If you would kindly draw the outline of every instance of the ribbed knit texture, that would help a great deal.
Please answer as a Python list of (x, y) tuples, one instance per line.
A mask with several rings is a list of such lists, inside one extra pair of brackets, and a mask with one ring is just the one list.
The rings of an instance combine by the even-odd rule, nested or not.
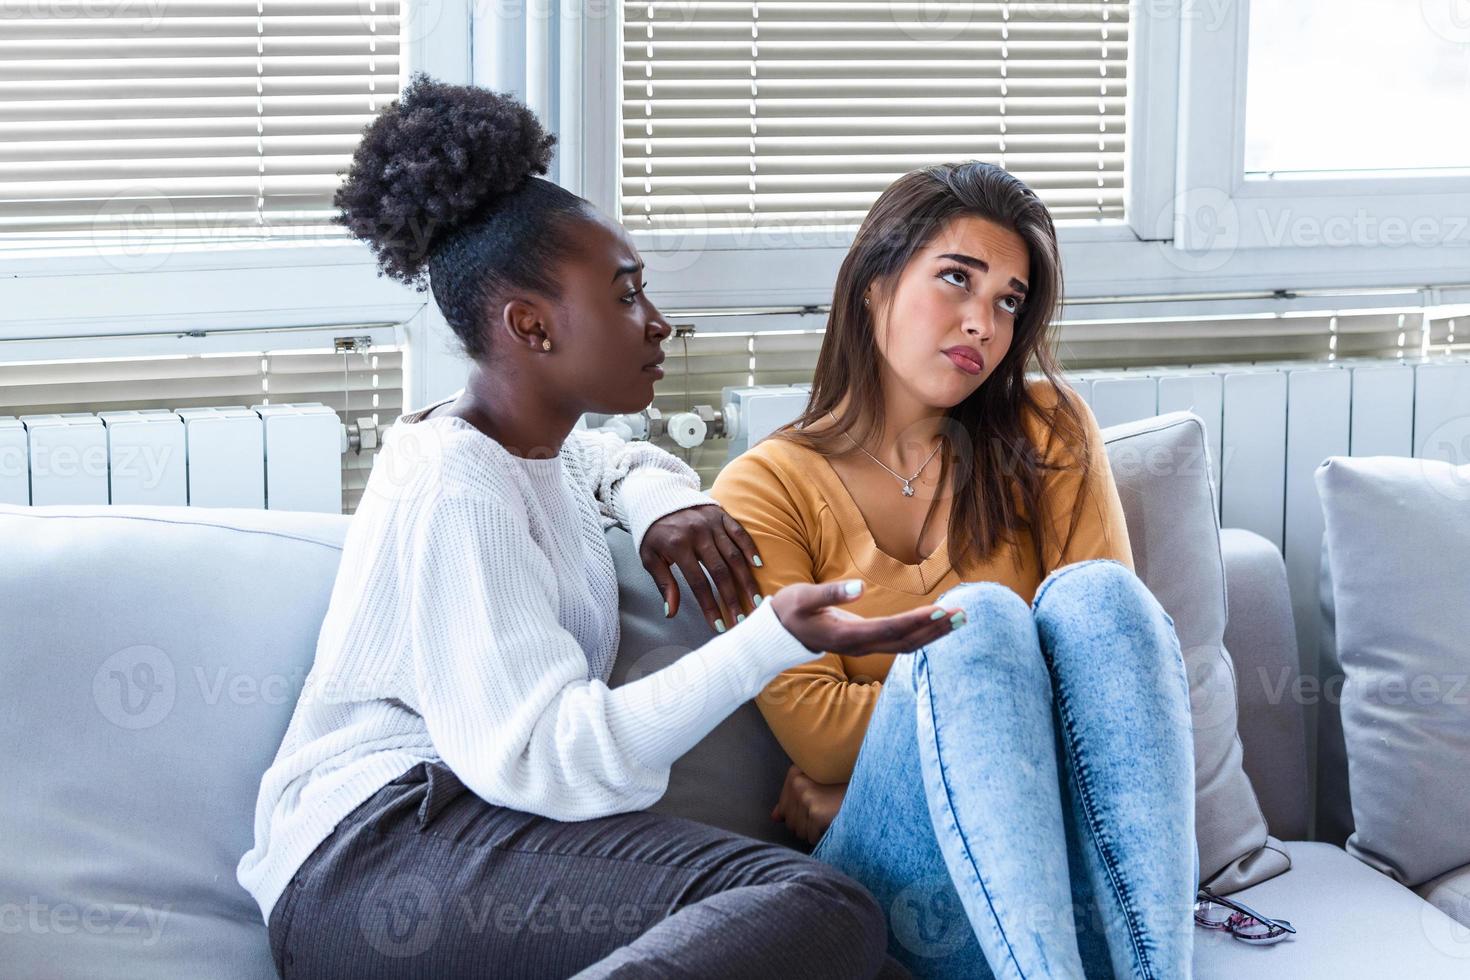
[(419, 761), (442, 759), (476, 795), (489, 802), (570, 822), (648, 808), (665, 793), (670, 765), (781, 671), (816, 656), (785, 630), (768, 602), (734, 628), (661, 670), (613, 690), (607, 686), (619, 642), (617, 581), (604, 530), (614, 522), (627, 526), (639, 544), (651, 523), (676, 510), (710, 503), (687, 465), (647, 443), (626, 444), (613, 435), (574, 430), (552, 460), (523, 460), (457, 416), (422, 419), (428, 408), (403, 417), (389, 430), (350, 528), (310, 673), (276, 758), (262, 779), (254, 822), (255, 844), (240, 860), (236, 877), (258, 902), (264, 920), (296, 870), (345, 815)]

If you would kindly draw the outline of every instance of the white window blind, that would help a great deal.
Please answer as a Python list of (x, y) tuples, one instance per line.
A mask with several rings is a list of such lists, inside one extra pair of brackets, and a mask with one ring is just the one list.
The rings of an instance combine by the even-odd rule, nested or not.
[(1129, 11), (1128, 0), (992, 2), (918, 0), (624, 0), (621, 213), (630, 228), (749, 228), (857, 225), (879, 192), (901, 173), (933, 163), (977, 158), (997, 163), (1023, 179), (1044, 199), (1057, 219), (1120, 218), (1123, 210)]
[(333, 234), (331, 199), (365, 125), (399, 92), (399, 0), (47, 0), (0, 0), (0, 244), (122, 240), (259, 238), (291, 233)]
[[(366, 352), (337, 353), (329, 349), (34, 362), (0, 362), (0, 416), (59, 413), (96, 413), (122, 410), (319, 402), (335, 410), (345, 425), (364, 417), (374, 417), (383, 431), (403, 412), (402, 350), (375, 347)], [(349, 451), (342, 456), (344, 513), (352, 513), (361, 497), (377, 450)]]

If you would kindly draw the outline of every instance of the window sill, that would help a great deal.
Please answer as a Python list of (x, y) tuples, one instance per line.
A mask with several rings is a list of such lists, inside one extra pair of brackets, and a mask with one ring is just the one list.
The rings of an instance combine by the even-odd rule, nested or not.
[(168, 242), (138, 247), (86, 245), (0, 248), (0, 266), (10, 278), (101, 275), (117, 273), (206, 271), (211, 270), (289, 268), (326, 265), (371, 267), (375, 264), (370, 250), (354, 239), (317, 237), (312, 239), (215, 242)]

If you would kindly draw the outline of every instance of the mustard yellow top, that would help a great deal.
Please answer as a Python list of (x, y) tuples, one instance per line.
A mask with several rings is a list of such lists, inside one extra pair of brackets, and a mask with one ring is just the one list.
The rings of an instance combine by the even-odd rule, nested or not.
[[(878, 548), (856, 503), (824, 456), (782, 438), (768, 438), (726, 465), (710, 492), (753, 536), (764, 566), (753, 570), (764, 596), (772, 595), (785, 585), (797, 582), (822, 582), (857, 577), (868, 583), (862, 596), (846, 608), (866, 616), (889, 615), (935, 601), (948, 589), (966, 580), (1004, 583), (1029, 603), (1044, 577), (1057, 567), (1092, 558), (1114, 558), (1133, 570), (1130, 543), (1118, 494), (1096, 419), (1081, 398), (1074, 398), (1086, 421), (1091, 472), (1086, 489), (1090, 495), (1065, 555), (1059, 554), (1082, 482), (1076, 462), (1082, 452), (1064, 453), (1049, 437), (1042, 420), (1028, 415), (1027, 433), (1050, 462), (1074, 461), (1068, 470), (1047, 473), (1044, 491), (1049, 527), (1044, 568), (1037, 568), (1030, 536), (1022, 533), (1016, 545), (1003, 545), (987, 560), (972, 567), (954, 568), (945, 542), (917, 565), (899, 561)], [(756, 701), (776, 737), (795, 764), (819, 783), (845, 783), (850, 779), (864, 733), (894, 655), (878, 653), (852, 657), (830, 653), (776, 676)], [(1042, 406), (1051, 407), (1058, 394), (1045, 380), (1033, 382), (1030, 389)]]

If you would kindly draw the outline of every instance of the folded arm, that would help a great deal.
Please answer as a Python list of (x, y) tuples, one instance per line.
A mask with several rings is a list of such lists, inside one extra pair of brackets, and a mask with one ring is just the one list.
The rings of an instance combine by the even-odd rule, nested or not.
[[(848, 677), (841, 656), (828, 652), (813, 660), (787, 669), (770, 682), (757, 698), (757, 704), (777, 740), (798, 768), (820, 783), (843, 783), (849, 779), (881, 688), (880, 682), (858, 682)], [(817, 581), (808, 532), (781, 476), (758, 457), (744, 457), (723, 469), (712, 490), (726, 510), (737, 519), (754, 540), (764, 564), (754, 571), (763, 595), (772, 596), (787, 584)]]

